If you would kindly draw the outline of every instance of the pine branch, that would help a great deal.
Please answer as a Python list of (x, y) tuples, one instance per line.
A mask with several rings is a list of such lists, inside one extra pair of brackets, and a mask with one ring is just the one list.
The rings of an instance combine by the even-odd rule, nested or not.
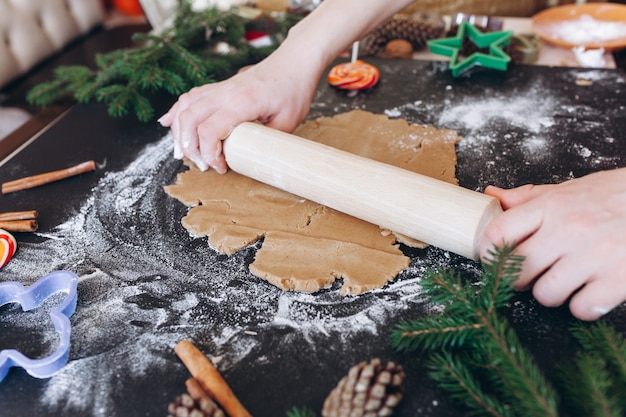
[(491, 250), (483, 265), (485, 272), (482, 281), (484, 286), (483, 291), (486, 311), (488, 315), (493, 314), (497, 308), (503, 307), (506, 302), (510, 299), (513, 293), (513, 289), (512, 284), (520, 275), (523, 258), (514, 254), (513, 253), (514, 246), (505, 245), (504, 247)]
[(482, 415), (487, 414), (496, 417), (510, 417), (514, 416), (508, 406), (491, 393), (485, 391), (478, 382), (475, 376), (474, 370), (470, 366), (471, 362), (471, 358), (460, 355), (453, 355), (447, 350), (439, 354), (434, 354), (431, 359), (429, 366), (431, 378), (438, 382), (439, 386), (447, 392), (453, 400), (463, 402), (473, 415)]
[(615, 376), (616, 383), (622, 393), (626, 393), (626, 341), (624, 337), (613, 329), (603, 322), (597, 322), (591, 326), (587, 326), (582, 323), (578, 323), (572, 327), (571, 331), (586, 352), (604, 358)]
[(458, 317), (442, 316), (444, 317), (428, 317), (418, 321), (414, 320), (406, 321), (399, 323), (392, 335), (392, 345), (398, 350), (407, 352), (414, 351), (421, 347), (428, 350), (436, 350), (444, 346), (455, 347), (463, 346), (469, 338), (473, 335), (475, 331), (482, 329), (483, 325), (479, 323), (460, 324)]
[(535, 416), (558, 416), (558, 403), (557, 396), (552, 386), (544, 377), (537, 366), (531, 354), (523, 347), (518, 338), (505, 319), (494, 315), (490, 324), (486, 326), (491, 337), (483, 342), (488, 346), (496, 345), (497, 349), (488, 349), (490, 362), (500, 364), (502, 370), (501, 377), (501, 382), (504, 386), (518, 401), (514, 406), (518, 409), (520, 416), (530, 415)]
[[(217, 81), (231, 76), (241, 67), (258, 62), (271, 53), (274, 48), (252, 48), (245, 40), (243, 36), (250, 22), (233, 11), (224, 11), (213, 8), (197, 11), (193, 10), (190, 0), (179, 0), (178, 9), (173, 25), (159, 33), (140, 33), (133, 35), (134, 46), (95, 56), (96, 70), (85, 66), (59, 67), (55, 70), (53, 79), (34, 87), (27, 95), (28, 103), (44, 107), (65, 98), (70, 98), (82, 103), (97, 100), (106, 103), (109, 114), (113, 116), (124, 116), (132, 110), (139, 120), (148, 121), (155, 113), (147, 95), (161, 91), (171, 95), (178, 95), (193, 87)], [(272, 30), (281, 30), (271, 34), (280, 37), (284, 36), (297, 19), (291, 15), (283, 21), (278, 19)], [(216, 46), (225, 41), (232, 53), (224, 54), (216, 51)]]
[[(580, 355), (576, 361), (576, 367), (571, 367), (562, 371), (560, 375), (564, 387), (565, 397), (573, 415), (583, 417), (621, 417), (623, 409), (619, 404), (618, 397), (611, 393), (612, 387), (611, 378), (607, 369), (607, 362), (601, 358), (591, 355)], [(623, 390), (620, 397), (624, 396)]]
[[(626, 411), (626, 341), (623, 336), (603, 322), (597, 322), (591, 325), (578, 322), (571, 328), (571, 332), (580, 344), (582, 349), (577, 356), (575, 365), (561, 368), (560, 381), (571, 409), (576, 415), (603, 416), (622, 416)], [(572, 385), (572, 380), (578, 382)]]
[[(421, 283), (432, 302), (445, 306), (444, 315), (400, 323), (393, 332), (392, 345), (401, 350), (413, 350), (421, 346), (427, 349), (453, 352), (445, 358), (454, 360), (451, 364), (459, 364), (459, 352), (463, 352), (463, 358), (472, 362), (475, 369), (483, 369), (491, 374), (486, 380), (492, 382), (490, 387), (484, 387), (480, 390), (467, 388), (477, 386), (468, 370), (453, 373), (449, 371), (443, 374), (457, 378), (455, 386), (449, 379), (444, 388), (456, 387), (453, 395), (475, 405), (495, 404), (489, 395), (478, 401), (473, 397), (479, 393), (494, 392), (502, 399), (512, 399), (511, 411), (520, 416), (558, 416), (556, 394), (539, 370), (532, 357), (523, 347), (506, 320), (498, 314), (498, 308), (506, 304), (512, 296), (511, 283), (516, 280), (521, 269), (522, 258), (512, 255), (513, 247), (506, 247), (492, 251), (492, 258), (485, 262), (485, 270), (476, 286), (465, 285), (458, 274), (439, 270), (425, 275)], [(475, 349), (457, 349), (461, 346), (468, 346)], [(472, 356), (467, 357), (467, 352), (472, 352)], [(485, 411), (492, 415), (492, 409)]]
[(312, 410), (310, 408), (306, 407), (301, 408), (293, 407), (291, 410), (287, 411), (287, 417), (317, 417), (316, 413)]

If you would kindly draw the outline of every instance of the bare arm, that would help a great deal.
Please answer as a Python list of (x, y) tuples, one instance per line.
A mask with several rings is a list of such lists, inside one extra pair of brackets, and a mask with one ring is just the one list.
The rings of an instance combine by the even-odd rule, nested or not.
[(159, 120), (163, 126), (171, 127), (175, 148), (175, 157), (186, 156), (202, 170), (212, 167), (221, 173), (226, 172), (227, 166), (222, 153), (221, 141), (226, 138), (235, 126), (244, 121), (260, 121), (280, 130), (292, 131), (307, 115), (315, 88), (324, 69), (355, 40), (361, 37), (408, 4), (412, 0), (325, 0), (318, 8), (291, 29), (286, 39), (274, 53), (251, 69), (222, 82), (195, 88), (182, 95), (167, 113)]

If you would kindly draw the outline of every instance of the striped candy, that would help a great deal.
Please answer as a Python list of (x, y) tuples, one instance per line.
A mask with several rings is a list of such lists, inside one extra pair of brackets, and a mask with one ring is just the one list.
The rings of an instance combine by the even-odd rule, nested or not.
[(337, 65), (331, 69), (327, 77), (329, 84), (337, 88), (348, 90), (360, 90), (370, 88), (378, 83), (380, 76), (379, 70), (375, 66), (366, 63), (360, 60), (356, 61)]
[(12, 258), (17, 248), (17, 243), (14, 237), (9, 233), (4, 230), (0, 229), (0, 268), (4, 267)]

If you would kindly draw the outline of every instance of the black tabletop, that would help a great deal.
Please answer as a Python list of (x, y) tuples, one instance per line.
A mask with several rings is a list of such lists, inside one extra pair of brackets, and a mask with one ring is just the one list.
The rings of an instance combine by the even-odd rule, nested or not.
[[(359, 296), (341, 298), (336, 287), (311, 295), (284, 292), (251, 275), (246, 267), (255, 256), (256, 246), (229, 257), (212, 251), (204, 238), (193, 238), (179, 223), (187, 209), (162, 191), (184, 167), (172, 157), (172, 145), (156, 122), (142, 124), (131, 118), (111, 119), (100, 104), (76, 105), (64, 118), (0, 168), (0, 182), (64, 167), (93, 158), (101, 167), (94, 172), (30, 190), (0, 196), (1, 211), (40, 210), (40, 231), (16, 236), (20, 251), (0, 273), (0, 280), (29, 284), (51, 271), (64, 268), (79, 275), (77, 310), (71, 318), (72, 334), (69, 363), (53, 378), (37, 379), (14, 367), (0, 384), (0, 404), (15, 415), (165, 416), (167, 404), (183, 391), (188, 372), (172, 351), (176, 342), (191, 338), (204, 353), (213, 358), (238, 397), (255, 416), (280, 416), (294, 406), (308, 406), (318, 412), (325, 397), (353, 364), (375, 357), (398, 362), (407, 370), (406, 395), (395, 416), (458, 416), (463, 414), (426, 376), (427, 355), (395, 353), (390, 344), (391, 329), (402, 318), (420, 318), (438, 311), (420, 294), (419, 280), (426, 269), (439, 266), (455, 269), (470, 280), (478, 275), (480, 265), (439, 249), (407, 250), (412, 265), (386, 288)], [(352, 96), (320, 83), (309, 117), (331, 115), (356, 108), (444, 128), (455, 128), (464, 139), (459, 143), (457, 175), (462, 186), (480, 191), (489, 183), (507, 187), (530, 183), (558, 182), (600, 170), (626, 166), (626, 79), (622, 71), (514, 66), (505, 72), (475, 71), (470, 77), (452, 78), (444, 63), (371, 59), (381, 69), (382, 82), (371, 91)], [(575, 348), (567, 328), (573, 320), (566, 307), (550, 309), (538, 305), (528, 293), (520, 293), (504, 312), (549, 378), (558, 364), (571, 360)], [(43, 328), (43, 336), (22, 329), (35, 319), (28, 317), (2, 321), (1, 348), (16, 347), (31, 351), (55, 332)], [(620, 307), (606, 318), (621, 331), (626, 332), (625, 310)], [(16, 306), (4, 306), (0, 312), (17, 318)], [(174, 99), (165, 96), (158, 105), (163, 112)]]

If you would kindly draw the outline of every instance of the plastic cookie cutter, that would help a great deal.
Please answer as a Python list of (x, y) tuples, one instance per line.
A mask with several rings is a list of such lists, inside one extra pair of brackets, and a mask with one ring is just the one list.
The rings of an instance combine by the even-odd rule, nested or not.
[(50, 317), (56, 330), (60, 337), (60, 342), (56, 350), (51, 354), (45, 357), (37, 359), (31, 359), (14, 349), (0, 350), (0, 381), (2, 381), (12, 366), (18, 366), (24, 368), (27, 373), (38, 378), (48, 378), (60, 370), (68, 361), (70, 346), (70, 336), (71, 324), (69, 319), (75, 310), (77, 299), (77, 288), (78, 278), (73, 272), (61, 270), (46, 275), (27, 287), (18, 282), (0, 282), (0, 306), (11, 303), (19, 303), (24, 311), (28, 311), (38, 307), (48, 298), (57, 293), (62, 292), (67, 294), (64, 300), (50, 312)]
[[(499, 31), (483, 33), (469, 22), (464, 21), (459, 24), (457, 35), (453, 37), (430, 40), (427, 43), (431, 52), (437, 54), (450, 57), (449, 67), (454, 77), (458, 76), (475, 66), (480, 66), (497, 70), (506, 70), (511, 57), (502, 50), (509, 42), (513, 35), (513, 31)], [(470, 40), (479, 50), (466, 57), (461, 57), (461, 50), (463, 47), (463, 43), (466, 38)], [(489, 53), (481, 52), (486, 49)]]

